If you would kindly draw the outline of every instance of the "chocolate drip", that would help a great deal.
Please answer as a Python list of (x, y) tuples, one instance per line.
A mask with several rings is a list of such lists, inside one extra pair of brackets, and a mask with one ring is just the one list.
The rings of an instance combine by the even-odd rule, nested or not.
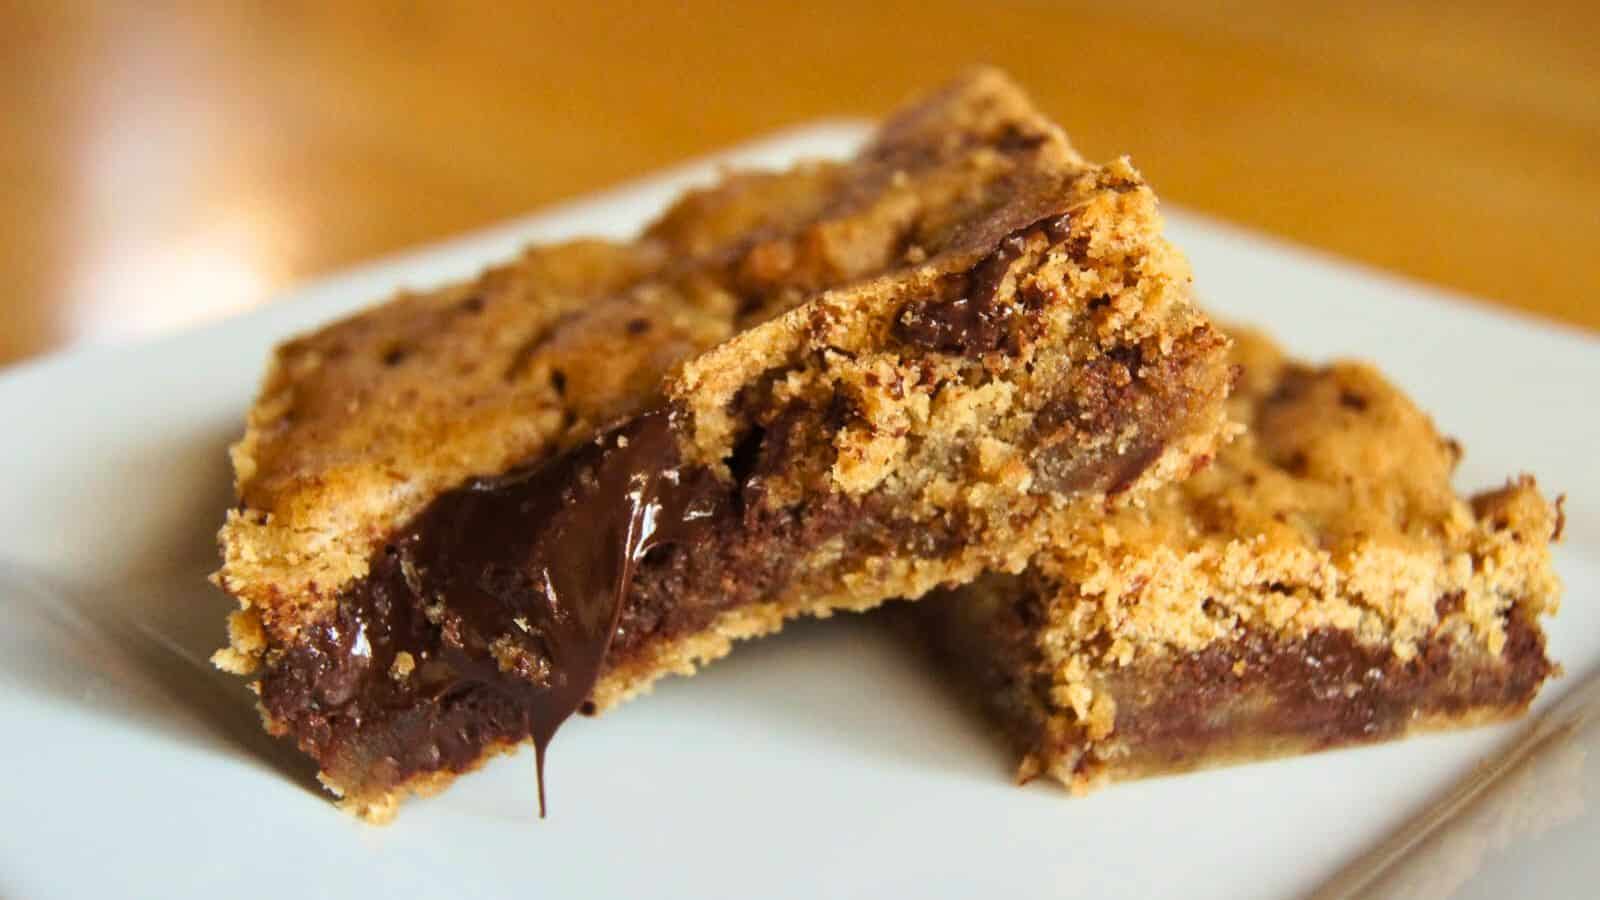
[(1025, 252), (1029, 235), (1042, 229), (1051, 242), (1061, 242), (1070, 235), (1070, 214), (1062, 214), (1029, 225), (1004, 236), (996, 247), (967, 273), (959, 291), (950, 299), (923, 300), (908, 304), (900, 313), (894, 327), (896, 337), (903, 342), (932, 351), (976, 355), (1006, 348), (1011, 341), (1016, 308), (999, 300), (1002, 284), (1011, 267)]
[(316, 720), (302, 737), (319, 756), (359, 749), (336, 746), (376, 700), (403, 718), (419, 703), (434, 707), (419, 718), (428, 728), (395, 728), (396, 741), (381, 750), (398, 769), (469, 766), (485, 742), (531, 738), (536, 747), (541, 815), (545, 809), (543, 766), (546, 747), (561, 724), (587, 700), (598, 678), (637, 565), (654, 548), (697, 538), (727, 496), (707, 470), (681, 467), (668, 411), (656, 409), (553, 460), (493, 478), (477, 479), (438, 497), (385, 548), (368, 575), (340, 597), (338, 617), (310, 642), (290, 653), (311, 654), (306, 678), (266, 685), (262, 698), (269, 708), (308, 710)]

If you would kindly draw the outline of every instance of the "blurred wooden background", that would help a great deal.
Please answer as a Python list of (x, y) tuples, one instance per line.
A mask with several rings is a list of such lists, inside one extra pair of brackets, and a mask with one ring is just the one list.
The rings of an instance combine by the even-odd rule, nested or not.
[(761, 133), (821, 116), (879, 114), (910, 93), (981, 59), (1009, 68), (1094, 158), (1129, 152), (1166, 200), (1547, 317), (1600, 328), (1600, 3), (1361, 2), (1346, 4), (1140, 0), (1123, 4), (834, 0), (787, 4), (686, 3), (450, 5), (285, 2), (89, 4), (0, 0), (0, 339), (0, 364), (73, 342), (148, 335), (264, 302), (292, 282), (366, 258), (498, 221)]

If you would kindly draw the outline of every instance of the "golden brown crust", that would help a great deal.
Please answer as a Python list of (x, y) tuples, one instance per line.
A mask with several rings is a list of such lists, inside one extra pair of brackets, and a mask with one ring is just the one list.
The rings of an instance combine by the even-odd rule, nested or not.
[[(1024, 772), (1048, 771), (1079, 789), (1103, 779), (1292, 752), (1342, 742), (1322, 734), (1306, 737), (1282, 722), (1211, 740), (1172, 766), (1117, 746), (1141, 715), (1170, 715), (1161, 673), (1220, 679), (1210, 695), (1214, 717), (1257, 715), (1235, 696), (1256, 689), (1256, 708), (1283, 702), (1283, 689), (1252, 687), (1256, 663), (1318, 645), (1403, 679), (1413, 677), (1458, 693), (1457, 709), (1429, 712), (1423, 692), (1413, 699), (1418, 720), (1398, 732), (1509, 715), (1523, 707), (1547, 672), (1536, 620), (1557, 610), (1560, 588), (1548, 554), (1559, 518), (1527, 475), (1466, 501), (1454, 494), (1449, 482), (1461, 450), (1369, 365), (1343, 362), (1319, 368), (1292, 362), (1262, 337), (1235, 331), (1235, 359), (1243, 373), (1230, 402), (1230, 416), (1245, 428), (1207, 470), (1100, 521), (1080, 521), (1062, 531), (1022, 578), (992, 577), (919, 609), (950, 656), (987, 683), (1010, 728), (1029, 750)], [(1504, 693), (1464, 700), (1497, 679), (1509, 679)], [(1218, 657), (1236, 653), (1237, 678), (1218, 673)], [(1455, 673), (1477, 671), (1477, 685), (1462, 688)], [(1508, 633), (1520, 629), (1522, 645), (1508, 646)]]
[[(854, 161), (802, 165), (788, 172), (734, 174), (683, 199), (632, 243), (587, 241), (534, 249), (470, 282), (394, 300), (279, 347), (234, 457), (239, 503), (223, 527), (220, 584), (243, 604), (217, 665), (248, 675), (331, 616), (341, 592), (366, 574), (371, 554), (436, 496), (468, 479), (546, 458), (664, 400), (681, 413), (680, 450), (687, 461), (727, 475), (739, 439), (795, 410), (809, 411), (791, 423), (794, 464), (761, 477), (763, 502), (801, 506), (829, 496), (886, 507), (911, 529), (965, 528), (946, 551), (909, 554), (902, 545), (814, 548), (783, 592), (721, 616), (709, 630), (666, 642), (604, 677), (594, 699), (600, 707), (647, 688), (652, 679), (724, 653), (729, 639), (775, 629), (783, 617), (865, 606), (972, 578), (987, 568), (1020, 569), (1056, 519), (1072, 519), (1186, 473), (1211, 452), (1222, 427), (1226, 342), (1190, 303), (1188, 266), (1161, 236), (1154, 195), (1125, 159), (1094, 167), (998, 73), (981, 69), (892, 118)], [(973, 346), (946, 346), (930, 318), (965, 292), (988, 291), (986, 316), (1009, 324)], [(394, 790), (330, 775), (353, 807), (382, 811), (407, 789), (443, 777), (429, 772)], [(1050, 459), (1090, 461), (1101, 467), (1076, 486)]]

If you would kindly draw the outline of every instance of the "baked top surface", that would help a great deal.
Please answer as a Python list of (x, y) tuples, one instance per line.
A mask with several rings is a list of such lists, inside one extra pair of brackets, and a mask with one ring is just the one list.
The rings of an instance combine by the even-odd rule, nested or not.
[[(1003, 235), (1071, 209), (1083, 231), (1075, 247), (1090, 264), (1074, 270), (1074, 292), (1103, 291), (1116, 302), (1096, 313), (1094, 327), (1110, 338), (1164, 344), (1204, 324), (1187, 300), (1188, 267), (1159, 237), (1154, 197), (1125, 162), (1093, 167), (998, 73), (981, 69), (891, 120), (855, 162), (804, 165), (785, 173), (736, 174), (677, 203), (635, 243), (581, 242), (529, 249), (520, 259), (464, 284), (406, 295), (279, 347), (241, 440), (232, 450), (239, 503), (222, 531), (221, 585), (262, 612), (266, 629), (290, 638), (300, 623), (327, 616), (339, 588), (364, 574), (372, 548), (437, 494), (471, 476), (496, 473), (582, 443), (601, 429), (668, 397), (696, 415), (687, 457), (716, 466), (729, 454), (737, 427), (726, 408), (738, 391), (770, 368), (821, 349), (850, 355), (885, 344), (884, 330), (910, 295), (977, 263)], [(866, 404), (891, 427), (902, 401), (870, 386), (877, 359), (857, 365)], [(870, 481), (875, 443), (858, 429), (845, 437), (868, 462), (858, 478)], [(1118, 283), (1135, 252), (1142, 285)]]

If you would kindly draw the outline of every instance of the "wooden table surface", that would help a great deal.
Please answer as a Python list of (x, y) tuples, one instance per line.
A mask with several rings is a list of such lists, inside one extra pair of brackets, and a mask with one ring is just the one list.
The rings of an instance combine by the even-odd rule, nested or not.
[(264, 303), (293, 282), (386, 252), (472, 229), (790, 124), (828, 115), (873, 115), (976, 60), (1008, 67), (1094, 158), (1130, 153), (1166, 200), (1549, 318), (1600, 328), (1600, 3), (1361, 2), (1343, 5), (1144, 0), (1123, 4), (839, 0), (745, 5), (706, 3), (450, 5), (285, 2), (93, 4), (0, 1), (0, 278), (0, 364), (78, 341), (127, 340)]

